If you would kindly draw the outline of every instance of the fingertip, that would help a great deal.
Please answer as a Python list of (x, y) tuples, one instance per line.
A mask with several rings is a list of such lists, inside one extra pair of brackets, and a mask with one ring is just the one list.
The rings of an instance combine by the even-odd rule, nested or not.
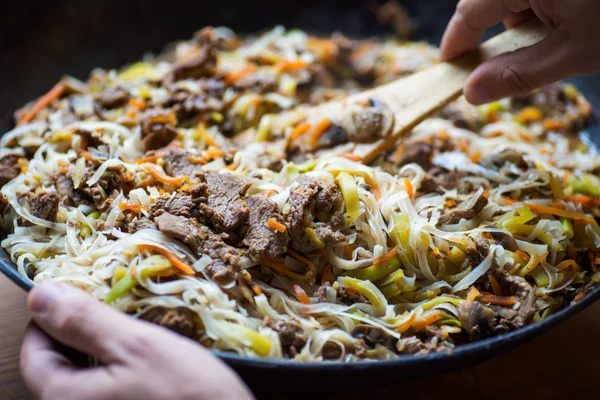
[(45, 313), (50, 308), (51, 304), (57, 301), (64, 292), (70, 289), (67, 285), (51, 282), (37, 285), (32, 289), (28, 296), (27, 303), (29, 310), (36, 314)]

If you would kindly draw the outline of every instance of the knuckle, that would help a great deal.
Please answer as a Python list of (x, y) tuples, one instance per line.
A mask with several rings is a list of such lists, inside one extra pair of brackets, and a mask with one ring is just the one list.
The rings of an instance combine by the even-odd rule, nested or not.
[(505, 67), (502, 73), (502, 83), (512, 92), (516, 94), (523, 95), (527, 94), (533, 91), (533, 87), (527, 71), (524, 67), (518, 64), (510, 64)]
[(67, 310), (57, 317), (56, 325), (60, 332), (68, 338), (78, 338), (84, 329), (89, 329), (94, 323), (94, 321), (90, 314), (88, 303), (84, 300), (79, 299), (75, 299), (70, 302)]
[(124, 337), (121, 341), (121, 346), (124, 353), (125, 354), (132, 359), (146, 359), (150, 354), (151, 350), (156, 347), (156, 343), (149, 336), (140, 334), (133, 334)]

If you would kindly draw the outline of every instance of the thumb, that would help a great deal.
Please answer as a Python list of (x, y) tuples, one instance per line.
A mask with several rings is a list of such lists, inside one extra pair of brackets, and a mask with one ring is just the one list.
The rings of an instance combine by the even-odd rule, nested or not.
[(37, 286), (30, 293), (28, 299), (28, 307), (33, 313), (33, 318), (40, 328), (57, 341), (97, 358), (103, 363), (120, 362), (126, 354), (127, 345), (137, 336), (140, 330), (154, 329), (151, 325), (133, 319), (101, 303), (77, 288), (57, 283), (50, 283)]
[(472, 73), (467, 82), (464, 93), (467, 100), (474, 105), (479, 105), (513, 95), (526, 95), (535, 89), (567, 77), (574, 73), (576, 68), (574, 61), (575, 52), (572, 46), (567, 45), (566, 35), (557, 29), (542, 41), (535, 45), (500, 55), (482, 64)]

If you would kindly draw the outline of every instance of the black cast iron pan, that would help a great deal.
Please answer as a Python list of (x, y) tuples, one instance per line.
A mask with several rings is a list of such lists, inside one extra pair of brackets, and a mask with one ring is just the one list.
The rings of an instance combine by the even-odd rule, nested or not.
[[(301, 2), (276, 0), (166, 1), (151, 0), (132, 2), (117, 0), (90, 1), (64, 0), (45, 1), (23, 0), (0, 5), (0, 132), (7, 132), (12, 126), (11, 112), (47, 90), (65, 73), (84, 79), (94, 67), (115, 67), (138, 59), (147, 51), (159, 51), (166, 44), (175, 40), (188, 38), (198, 29), (206, 25), (226, 25), (239, 32), (255, 32), (280, 24), (290, 28), (301, 28), (313, 33), (330, 33), (335, 30), (354, 37), (390, 34), (376, 22), (366, 0), (305, 0)], [(432, 354), (424, 356), (406, 356), (390, 361), (347, 364), (332, 362), (305, 364), (291, 362), (251, 359), (229, 354), (218, 355), (232, 366), (255, 388), (287, 389), (291, 393), (352, 387), (401, 382), (471, 365), (507, 351), (539, 335), (582, 310), (600, 297), (600, 287), (596, 287), (577, 304), (564, 309), (544, 321), (514, 332), (456, 348), (452, 354)], [(418, 28), (415, 37), (438, 43), (457, 1), (449, 0), (404, 0), (405, 4), (415, 18)], [(600, 75), (575, 79), (575, 83), (596, 109), (600, 109)], [(18, 274), (5, 251), (0, 249), (0, 270), (24, 290), (30, 289), (30, 283)], [(593, 125), (589, 130), (592, 141), (600, 146), (600, 128)]]

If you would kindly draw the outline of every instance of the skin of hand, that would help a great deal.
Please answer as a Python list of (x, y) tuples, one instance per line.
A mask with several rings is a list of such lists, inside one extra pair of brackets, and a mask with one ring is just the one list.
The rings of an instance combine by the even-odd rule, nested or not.
[(471, 104), (479, 105), (512, 95), (524, 95), (537, 88), (568, 77), (583, 75), (600, 71), (600, 1), (594, 0), (461, 0), (445, 32), (441, 46), (441, 57), (443, 61), (451, 60), (476, 46), (486, 29), (500, 22), (509, 28), (536, 17), (552, 30), (549, 36), (536, 45), (501, 55), (479, 66), (471, 75), (465, 87), (465, 96)]
[[(252, 394), (236, 374), (196, 342), (149, 323), (132, 318), (100, 303), (79, 289), (61, 284), (49, 283), (34, 287), (28, 298), (28, 307), (32, 311), (34, 323), (28, 327), (20, 355), (21, 373), (26, 386), (35, 399), (54, 400), (126, 399), (130, 400), (179, 399), (253, 399)], [(99, 362), (99, 367), (79, 368), (60, 351), (60, 343), (96, 358)]]

